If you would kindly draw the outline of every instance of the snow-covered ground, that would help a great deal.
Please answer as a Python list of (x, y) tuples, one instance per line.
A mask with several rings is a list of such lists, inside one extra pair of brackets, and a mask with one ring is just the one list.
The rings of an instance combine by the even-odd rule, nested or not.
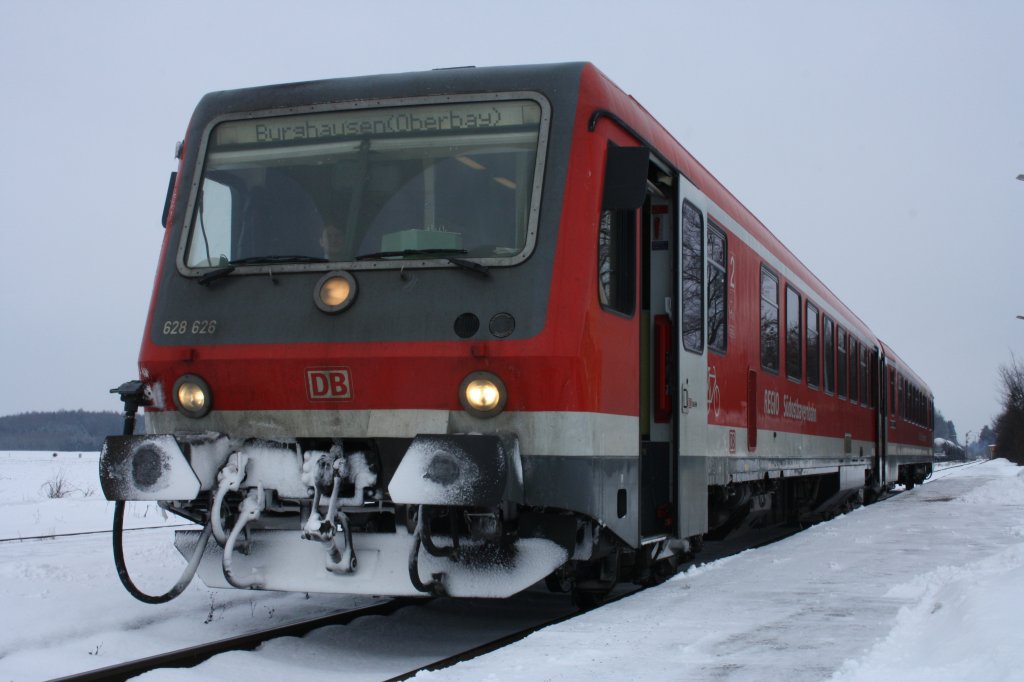
[(1024, 680), (1024, 630), (1019, 623), (1024, 600), (1024, 469), (1001, 460), (939, 472), (930, 482), (882, 503), (860, 509), (769, 546), (694, 568), (657, 587), (532, 635), (519, 643), (439, 673), (421, 673), (415, 679), (476, 680), (566, 680), (621, 679), (684, 680), (801, 680), (935, 682)]
[[(887, 501), (854, 512), (774, 544), (694, 568), (664, 584), (544, 630), (499, 651), (416, 679), (557, 680), (629, 679), (830, 680), (849, 682), (893, 678), (927, 681), (1024, 679), (1024, 629), (1019, 627), (1019, 611), (1024, 605), (1024, 469), (1000, 460), (940, 472), (926, 484)], [(123, 591), (112, 564), (109, 533), (64, 538), (0, 542), (0, 681), (46, 679), (364, 603), (356, 598), (212, 590), (196, 582), (177, 600), (159, 607), (138, 603)], [(565, 597), (532, 592), (507, 602), (437, 600), (426, 607), (404, 608), (392, 616), (360, 618), (353, 625), (324, 628), (301, 639), (276, 640), (253, 652), (220, 655), (190, 670), (157, 671), (143, 676), (149, 681), (235, 679), (250, 682), (329, 675), (331, 679), (383, 679), (565, 608)], [(0, 453), (0, 539), (107, 530), (113, 508), (98, 489), (95, 453)], [(129, 568), (148, 591), (161, 591), (176, 579), (184, 563), (170, 545), (172, 529), (135, 530), (125, 536)], [(170, 523), (154, 507), (138, 505), (126, 526), (141, 527)], [(45, 495), (61, 471), (72, 489), (66, 498), (50, 499)]]

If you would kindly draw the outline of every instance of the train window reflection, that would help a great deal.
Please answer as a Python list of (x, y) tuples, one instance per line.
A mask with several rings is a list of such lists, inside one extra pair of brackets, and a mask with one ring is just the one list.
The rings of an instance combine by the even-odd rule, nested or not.
[(699, 209), (684, 201), (682, 215), (682, 333), (684, 349), (701, 354), (704, 348), (703, 305), (704, 281), (703, 228), (703, 217)]
[(824, 388), (827, 393), (834, 393), (835, 389), (835, 354), (834, 325), (831, 319), (824, 316), (823, 349)]
[(845, 398), (847, 394), (847, 335), (845, 330), (837, 324), (837, 393), (839, 397)]
[(815, 388), (820, 385), (820, 357), (819, 334), (819, 314), (817, 308), (808, 301), (806, 308), (806, 368), (808, 385)]
[(775, 372), (779, 370), (779, 285), (777, 276), (762, 266), (760, 277), (760, 346), (761, 364), (764, 369)]
[(802, 380), (801, 310), (801, 296), (787, 284), (786, 289), (786, 372), (788, 377), (798, 381)]
[(728, 302), (726, 281), (727, 255), (727, 244), (725, 232), (709, 221), (707, 236), (707, 275), (708, 279), (707, 298), (707, 336), (709, 348), (723, 354), (727, 347), (727, 308)]
[(634, 314), (636, 296), (635, 281), (635, 238), (636, 212), (625, 210), (605, 210), (601, 213), (598, 232), (598, 290), (600, 303), (604, 308), (630, 316)]

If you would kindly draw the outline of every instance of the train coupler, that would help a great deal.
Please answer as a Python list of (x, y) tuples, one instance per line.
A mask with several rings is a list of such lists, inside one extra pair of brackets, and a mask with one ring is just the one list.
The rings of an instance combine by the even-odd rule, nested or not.
[[(376, 476), (369, 467), (363, 453), (345, 454), (342, 445), (334, 445), (329, 452), (307, 453), (302, 470), (302, 481), (313, 490), (313, 500), (309, 515), (303, 527), (303, 538), (323, 543), (326, 554), (326, 569), (333, 573), (353, 573), (358, 566), (349, 519), (342, 507), (360, 507), (363, 503), (366, 490), (376, 484)], [(354, 496), (347, 498), (340, 497), (342, 486), (346, 481), (354, 486)], [(321, 516), (320, 507), (322, 495), (330, 490), (330, 497), (326, 513)]]

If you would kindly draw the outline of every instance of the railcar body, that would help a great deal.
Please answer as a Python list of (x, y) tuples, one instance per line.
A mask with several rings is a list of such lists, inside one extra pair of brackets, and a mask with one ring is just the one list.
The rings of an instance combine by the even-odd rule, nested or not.
[(145, 405), (148, 434), (110, 437), (100, 460), (103, 489), (110, 500), (153, 500), (211, 530), (178, 532), (178, 549), (197, 556), (200, 577), (209, 585), (342, 593), (507, 596), (547, 576), (550, 586), (598, 595), (621, 577), (646, 581), (666, 574), (706, 536), (767, 516), (808, 519), (901, 482), (914, 484), (931, 470), (931, 396), (925, 384), (637, 103), (588, 63), (545, 66), (451, 70), (273, 86), (209, 94), (201, 101), (188, 128), (165, 212), (166, 236), (139, 359), (140, 378), (119, 388), (130, 412)]

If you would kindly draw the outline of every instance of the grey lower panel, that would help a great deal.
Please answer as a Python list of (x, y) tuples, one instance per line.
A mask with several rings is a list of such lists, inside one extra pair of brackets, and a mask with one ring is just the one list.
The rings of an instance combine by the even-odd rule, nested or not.
[(688, 537), (705, 533), (708, 529), (708, 462), (711, 458), (700, 456), (679, 457), (678, 534), (682, 537)]
[[(851, 467), (857, 467), (861, 470), (871, 468), (871, 461), (867, 458), (853, 457), (841, 459), (819, 458), (771, 458), (737, 457), (707, 457), (707, 481), (709, 485), (721, 485), (764, 478), (792, 477), (836, 473)], [(682, 461), (691, 458), (683, 457)]]
[(891, 452), (885, 455), (885, 481), (888, 483), (893, 483), (897, 481), (899, 477), (899, 467), (908, 464), (932, 464), (935, 459), (931, 451), (923, 450), (912, 454), (896, 454)]
[(631, 546), (639, 545), (639, 457), (625, 457), (533, 456), (523, 454), (524, 486), (525, 503), (532, 506), (561, 508), (582, 513), (598, 520)]

